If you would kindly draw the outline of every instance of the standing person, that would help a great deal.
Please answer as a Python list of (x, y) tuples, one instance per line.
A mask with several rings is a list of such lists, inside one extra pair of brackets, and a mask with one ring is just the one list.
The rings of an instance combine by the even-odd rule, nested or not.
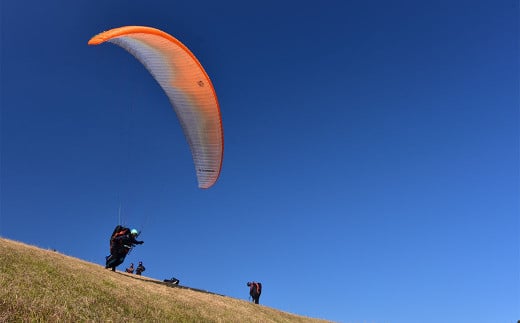
[(134, 264), (132, 263), (131, 262), (130, 267), (126, 268), (126, 272), (132, 274), (133, 274), (134, 270)]
[(260, 282), (256, 282), (252, 281), (254, 282), (249, 282), (248, 281), (247, 286), (250, 287), (250, 295), (252, 299), (252, 300), (255, 304), (259, 304), (259, 300), (262, 290), (262, 285)]
[(136, 273), (137, 275), (141, 275), (143, 271), (144, 272), (146, 270), (142, 263), (142, 261), (139, 261), (138, 268), (137, 266)]

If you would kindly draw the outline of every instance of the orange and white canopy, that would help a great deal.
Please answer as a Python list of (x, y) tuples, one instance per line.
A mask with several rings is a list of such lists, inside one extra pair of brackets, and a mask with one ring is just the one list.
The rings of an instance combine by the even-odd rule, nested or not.
[(216, 93), (210, 79), (199, 61), (189, 49), (173, 36), (155, 28), (139, 26), (127, 26), (109, 30), (95, 36), (89, 40), (88, 45), (96, 45), (106, 42), (110, 42), (124, 48), (141, 62), (153, 76), (165, 92), (179, 120), (191, 150), (196, 171), (198, 182), (200, 188), (209, 188), (215, 183), (220, 174), (223, 156), (223, 131), (220, 110)]

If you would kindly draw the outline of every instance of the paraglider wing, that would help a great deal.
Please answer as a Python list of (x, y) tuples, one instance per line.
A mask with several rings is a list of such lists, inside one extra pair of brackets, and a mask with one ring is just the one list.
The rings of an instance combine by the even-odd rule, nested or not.
[(160, 30), (151, 27), (133, 26), (127, 26), (109, 30), (95, 36), (89, 40), (88, 45), (96, 45), (106, 42), (110, 42), (124, 48), (141, 62), (153, 76), (165, 92), (178, 117), (191, 150), (192, 155), (200, 188), (209, 188), (215, 183), (219, 176), (222, 165), (223, 149), (223, 131), (220, 110), (215, 90), (207, 74), (200, 63), (187, 47), (174, 37)]

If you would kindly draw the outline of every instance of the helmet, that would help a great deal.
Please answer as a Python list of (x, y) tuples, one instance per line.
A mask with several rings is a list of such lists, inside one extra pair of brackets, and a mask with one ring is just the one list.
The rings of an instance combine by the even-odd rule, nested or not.
[(131, 230), (131, 235), (138, 235), (139, 234), (138, 230), (134, 229)]

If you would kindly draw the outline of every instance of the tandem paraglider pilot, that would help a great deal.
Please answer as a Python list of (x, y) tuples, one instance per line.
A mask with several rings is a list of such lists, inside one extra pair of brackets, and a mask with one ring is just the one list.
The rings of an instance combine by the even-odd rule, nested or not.
[(136, 240), (139, 234), (138, 230), (134, 229), (131, 230), (128, 228), (118, 225), (114, 230), (110, 239), (110, 255), (106, 257), (106, 264), (105, 268), (111, 268), (114, 272), (116, 267), (123, 263), (126, 256), (135, 245), (139, 245), (145, 242)]

